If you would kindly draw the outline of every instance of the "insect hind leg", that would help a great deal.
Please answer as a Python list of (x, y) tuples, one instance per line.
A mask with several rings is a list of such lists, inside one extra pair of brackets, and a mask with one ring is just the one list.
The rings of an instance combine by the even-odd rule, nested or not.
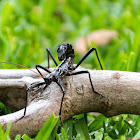
[(96, 91), (95, 91), (91, 78), (90, 72), (87, 70), (83, 70), (81, 71), (80, 71), (73, 73), (68, 74), (67, 76), (75, 75), (87, 73), (89, 76), (90, 83), (93, 91), (94, 91), (94, 93), (99, 95), (103, 97), (103, 95), (101, 94)]

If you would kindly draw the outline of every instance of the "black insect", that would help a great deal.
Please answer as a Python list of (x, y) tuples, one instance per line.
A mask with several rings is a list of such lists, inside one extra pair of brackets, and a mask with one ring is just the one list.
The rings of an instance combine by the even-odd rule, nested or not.
[[(40, 75), (44, 80), (43, 82), (40, 82), (32, 85), (27, 88), (26, 97), (26, 104), (23, 117), (22, 118), (26, 115), (27, 102), (28, 92), (29, 91), (34, 88), (37, 87), (42, 86), (40, 85), (45, 85), (45, 88), (53, 82), (56, 82), (61, 89), (63, 94), (62, 97), (59, 114), (61, 122), (62, 125), (61, 114), (62, 107), (64, 96), (66, 92), (62, 82), (62, 78), (65, 76), (68, 76), (82, 74), (87, 73), (89, 76), (90, 83), (93, 91), (94, 93), (99, 95), (103, 97), (103, 95), (94, 90), (94, 87), (91, 78), (90, 72), (88, 70), (84, 70), (76, 72), (71, 72), (73, 71), (81, 64), (92, 51), (95, 51), (96, 55), (100, 65), (100, 66), (103, 71), (103, 68), (101, 64), (100, 59), (99, 59), (97, 51), (95, 47), (92, 47), (84, 56), (77, 65), (73, 65), (74, 63), (75, 57), (74, 53), (74, 49), (73, 49), (71, 44), (67, 43), (62, 43), (62, 44), (58, 46), (57, 50), (59, 62), (60, 61), (62, 62), (58, 65), (54, 57), (49, 48), (45, 49), (47, 50), (48, 58), (48, 68), (45, 68), (40, 65), (36, 65), (35, 67), (39, 73)], [(52, 59), (57, 67), (52, 71), (50, 71), (49, 66), (49, 57), (50, 55)], [(40, 68), (49, 73), (46, 77), (44, 77), (38, 68)]]

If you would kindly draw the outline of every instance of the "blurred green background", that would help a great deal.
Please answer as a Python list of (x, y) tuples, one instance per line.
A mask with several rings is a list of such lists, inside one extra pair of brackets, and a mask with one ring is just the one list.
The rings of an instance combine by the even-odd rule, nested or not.
[[(80, 37), (87, 35), (95, 30), (102, 29), (115, 30), (118, 32), (118, 36), (109, 43), (99, 47), (96, 46), (100, 54), (101, 62), (103, 63), (104, 69), (111, 70), (119, 70), (136, 72), (140, 71), (140, 0), (78, 0), (80, 1), (72, 0), (1, 0), (0, 3), (0, 61), (5, 61), (17, 63), (34, 68), (35, 64), (40, 64), (47, 67), (47, 57), (46, 48), (49, 47), (57, 60), (57, 51), (56, 53), (57, 46), (63, 42), (68, 42), (72, 44)], [(89, 114), (84, 116), (89, 122), (85, 121), (81, 118), (75, 123), (71, 121), (72, 125), (75, 125), (71, 135), (78, 139), (84, 133), (85, 138), (88, 139), (87, 133), (89, 133), (91, 139), (100, 138), (125, 139), (129, 137), (133, 137), (138, 133), (140, 137), (140, 117), (133, 115), (120, 115), (119, 118), (116, 117), (108, 119), (103, 116), (99, 116), (102, 121), (95, 120), (96, 117)], [(100, 69), (99, 65), (94, 55), (90, 55), (84, 63), (88, 64), (86, 68), (93, 68)], [(0, 68), (4, 69), (11, 68), (20, 68), (13, 65), (1, 64)], [(83, 133), (82, 129), (77, 129), (81, 123), (81, 119), (87, 129)], [(64, 133), (64, 130), (59, 130), (61, 136), (64, 140), (68, 133)], [(76, 52), (76, 63), (80, 60), (81, 56)], [(99, 124), (100, 126), (95, 129), (90, 129), (92, 125)], [(131, 120), (133, 123), (129, 125), (127, 120)], [(55, 66), (52, 62), (50, 66)], [(95, 124), (92, 124), (93, 120)]]
[[(37, 64), (47, 65), (47, 55), (45, 51), (46, 48), (49, 47), (57, 60), (57, 55), (56, 50), (57, 46), (63, 42), (68, 42), (72, 44), (80, 37), (88, 34), (95, 30), (100, 29), (110, 29), (117, 30), (119, 34), (112, 42), (99, 48), (104, 65), (105, 69), (117, 70), (121, 70), (140, 71), (140, 51), (139, 47), (140, 41), (140, 27), (139, 29), (140, 21), (140, 1), (138, 0), (80, 0), (77, 2), (74, 0), (31, 0), (27, 1), (13, 0), (5, 0), (0, 2), (0, 61), (8, 61), (18, 63), (29, 67), (33, 67)], [(86, 61), (94, 68), (99, 68), (94, 61), (90, 61), (92, 57)], [(2, 65), (1, 68), (14, 68), (17, 66)], [(76, 57), (76, 63), (79, 59), (78, 55)], [(130, 59), (131, 64), (128, 65)]]

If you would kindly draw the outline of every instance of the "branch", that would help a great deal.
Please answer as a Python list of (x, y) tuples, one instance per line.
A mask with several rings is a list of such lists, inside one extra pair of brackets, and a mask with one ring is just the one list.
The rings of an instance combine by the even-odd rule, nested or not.
[[(115, 71), (108, 71), (90, 70), (92, 81), (94, 85), (95, 90), (105, 96), (101, 97), (93, 92), (90, 85), (89, 78), (87, 74), (83, 74), (74, 76), (67, 77), (67, 76), (63, 78), (63, 82), (66, 92), (63, 104), (62, 113), (62, 119), (66, 120), (73, 116), (81, 113), (92, 112), (99, 112), (103, 114), (108, 117), (120, 114), (135, 114), (140, 115), (140, 73), (129, 72)], [(24, 109), (11, 114), (0, 117), (0, 122), (3, 128), (6, 129), (7, 123), (10, 121), (12, 125), (10, 136), (14, 137), (17, 133), (22, 135), (26, 133), (30, 136), (35, 136), (51, 114), (54, 113), (57, 117), (59, 113), (61, 99), (62, 95), (61, 89), (57, 85), (54, 81), (50, 86), (47, 87), (43, 93), (33, 91), (29, 93), (29, 105), (27, 108), (27, 112), (26, 116), (22, 119), (18, 121), (15, 121), (23, 115)], [(15, 78), (20, 72), (19, 71), (12, 74), (16, 74), (13, 80), (12, 78), (8, 79), (4, 79), (4, 76), (0, 81), (0, 97), (5, 94), (9, 97), (15, 102), (13, 98), (18, 95), (18, 99), (20, 99), (19, 104), (22, 107), (24, 107), (23, 101), (25, 104), (25, 97), (26, 85), (28, 86), (32, 83), (42, 81), (42, 79), (33, 78), (29, 77), (25, 77), (19, 76), (19, 79), (15, 79)], [(16, 105), (13, 106), (17, 109), (19, 108), (14, 106)], [(26, 75), (26, 72), (23, 74)], [(7, 91), (7, 93), (3, 92)]]

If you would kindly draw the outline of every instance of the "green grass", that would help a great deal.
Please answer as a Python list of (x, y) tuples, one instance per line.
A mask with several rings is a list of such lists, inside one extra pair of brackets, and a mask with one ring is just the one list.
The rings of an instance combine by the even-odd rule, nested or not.
[[(13, 0), (5, 0), (0, 2), (0, 61), (7, 61), (21, 64), (33, 68), (36, 64), (47, 65), (47, 54), (44, 50), (48, 47), (50, 48), (56, 59), (57, 59), (57, 51), (56, 53), (57, 46), (63, 42), (68, 42), (74, 44), (75, 40), (82, 36), (86, 35), (97, 29), (110, 29), (117, 30), (119, 34), (117, 37), (108, 44), (97, 48), (101, 58), (104, 68), (108, 70), (118, 70), (125, 71), (140, 72), (140, 27), (139, 29), (140, 21), (140, 0), (79, 0), (78, 2), (74, 0), (31, 0), (27, 1)], [(140, 116), (123, 114), (117, 117), (107, 118), (102, 115), (95, 117), (88, 113), (86, 118), (82, 115), (78, 118), (68, 120), (64, 123), (64, 127), (60, 129), (59, 127), (54, 127), (56, 120), (53, 116), (48, 123), (52, 123), (53, 125), (49, 132), (40, 131), (39, 136), (45, 135), (49, 136), (49, 139), (56, 137), (56, 139), (70, 139), (73, 137), (78, 140), (82, 137), (86, 139), (119, 139), (136, 138), (140, 137)], [(87, 62), (90, 68), (100, 69), (95, 56), (91, 55), (82, 65), (84, 66)], [(5, 64), (1, 64), (0, 68), (4, 69), (11, 68), (20, 68), (17, 66)], [(6, 114), (10, 112), (5, 110), (3, 105), (1, 103), (1, 114)], [(76, 63), (80, 60), (81, 56), (76, 53)], [(16, 140), (21, 139), (22, 136), (17, 135)], [(24, 135), (24, 139), (31, 139), (26, 135)], [(128, 120), (132, 120), (132, 124), (128, 124)], [(0, 133), (4, 135), (1, 128), (0, 129)], [(50, 66), (55, 66), (52, 62)], [(10, 131), (7, 131), (6, 137)], [(84, 126), (84, 130), (80, 128)]]

